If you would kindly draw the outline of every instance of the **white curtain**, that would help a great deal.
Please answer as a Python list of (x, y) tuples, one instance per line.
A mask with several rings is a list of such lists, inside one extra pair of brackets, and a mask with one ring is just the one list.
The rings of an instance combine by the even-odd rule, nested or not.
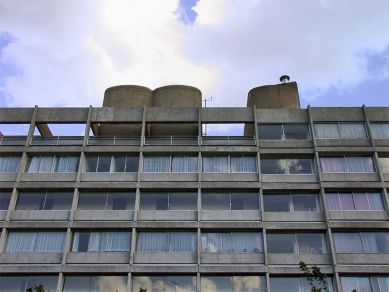
[(65, 172), (77, 172), (78, 170), (78, 165), (79, 157), (75, 156), (71, 156), (67, 157), (67, 166), (65, 170)]
[(17, 252), (21, 253), (26, 252), (63, 252), (65, 242), (66, 234), (65, 232), (10, 232), (8, 238), (5, 250), (7, 252)]
[(198, 172), (198, 159), (197, 157), (185, 156), (174, 156), (172, 162), (172, 172), (191, 173)]
[(52, 165), (53, 159), (55, 157), (41, 157), (38, 172), (51, 172)]
[(248, 157), (243, 156), (237, 157), (238, 156), (233, 156), (229, 159), (231, 159), (231, 172), (242, 173), (252, 173), (257, 172), (257, 161), (256, 157)]
[(332, 172), (330, 173), (337, 172), (335, 173), (342, 172), (346, 172), (344, 157), (320, 157), (320, 161), (321, 167), (323, 172)]
[(263, 252), (262, 241), (262, 233), (256, 232), (257, 233), (251, 232), (232, 232), (231, 235), (232, 240), (232, 244), (234, 252), (246, 252), (250, 253), (257, 252)]
[(197, 233), (195, 232), (168, 232), (167, 234), (168, 246), (168, 252), (183, 252), (196, 253), (197, 251)]
[(379, 253), (378, 248), (376, 240), (375, 233), (369, 232), (365, 232), (361, 233), (361, 236), (363, 248), (365, 253)]
[(373, 290), (374, 291), (385, 292), (389, 292), (389, 277), (370, 277)]
[(353, 291), (354, 289), (359, 292), (378, 292), (381, 290), (371, 290), (370, 281), (369, 282), (369, 277), (341, 277), (341, 282), (342, 290), (347, 292), (349, 291)]
[(359, 233), (333, 233), (333, 238), (335, 247), (335, 251), (338, 253), (361, 253), (363, 252)]
[(210, 157), (203, 157), (203, 172), (209, 172), (224, 173), (228, 173), (229, 171), (228, 156), (214, 156)]
[(365, 127), (363, 123), (340, 123), (339, 125), (342, 138), (349, 138), (353, 139), (360, 138), (367, 138)]
[(373, 162), (371, 157), (345, 157), (348, 172), (375, 172)]
[(338, 139), (340, 138), (339, 127), (338, 129), (338, 124), (334, 123), (330, 124), (322, 124), (318, 123), (320, 124), (314, 124), (314, 126), (316, 138), (321, 138)]
[(31, 158), (30, 157), (31, 161), (29, 167), (28, 172), (37, 172), (39, 171), (39, 167), (41, 158), (40, 156), (35, 156)]
[(231, 233), (203, 233), (201, 236), (202, 248), (202, 252), (232, 252), (232, 250)]
[(197, 232), (138, 232), (138, 237), (137, 252), (176, 252), (178, 253), (183, 252), (190, 252), (192, 253), (197, 252)]
[(371, 128), (373, 136), (373, 138), (380, 139), (388, 139), (389, 137), (389, 123), (373, 123), (372, 125), (371, 123)]
[(118, 232), (103, 232), (102, 234), (101, 243), (101, 247), (100, 251), (109, 252), (127, 252), (130, 250), (131, 236), (131, 232), (122, 232), (116, 231)]
[(63, 252), (64, 247), (65, 243), (66, 233), (64, 232), (39, 232), (38, 235), (38, 239), (37, 237), (35, 252)]
[(14, 173), (18, 172), (19, 167), (21, 159), (21, 157), (16, 157), (10, 156), (12, 157), (0, 157), (0, 172), (3, 173), (3, 172)]
[(145, 158), (144, 156), (143, 167), (143, 172), (170, 172), (170, 156), (146, 156)]
[(167, 236), (166, 232), (139, 232), (138, 234), (137, 249), (138, 252), (166, 252), (166, 248), (167, 240), (166, 238)]
[(370, 209), (371, 210), (384, 210), (383, 201), (382, 203), (381, 194), (379, 193), (367, 193)]

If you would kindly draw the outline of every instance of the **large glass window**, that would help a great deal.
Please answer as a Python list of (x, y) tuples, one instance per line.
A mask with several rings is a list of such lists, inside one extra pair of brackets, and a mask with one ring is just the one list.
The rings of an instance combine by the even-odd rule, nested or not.
[(73, 192), (20, 192), (16, 206), (15, 210), (70, 210), (72, 205)]
[(98, 193), (81, 192), (79, 197), (78, 206), (78, 210), (134, 210), (135, 204), (135, 193), (131, 192), (132, 193), (124, 192), (96, 192)]
[(382, 201), (381, 194), (377, 192), (352, 192), (348, 193), (326, 193), (327, 206), (330, 211), (335, 211), (340, 210), (344, 211), (365, 210), (370, 210), (374, 211), (379, 210), (384, 210), (384, 206)]
[(389, 123), (373, 123), (372, 122), (371, 127), (373, 138), (378, 139), (389, 139)]
[(311, 158), (294, 158), (290, 157), (290, 158), (268, 158), (261, 159), (261, 174), (315, 174), (313, 159)]
[(143, 172), (153, 173), (158, 172), (162, 172), (169, 173), (167, 172), (180, 173), (193, 173), (198, 172), (198, 157), (191, 155), (178, 155), (174, 156), (145, 156), (143, 163)]
[[(312, 287), (310, 285), (306, 277), (270, 277), (270, 282), (271, 292), (310, 292)], [(332, 279), (329, 276), (326, 280), (329, 291), (333, 291)], [(324, 288), (322, 284), (319, 284), (316, 280), (312, 283), (318, 288)]]
[(316, 138), (339, 139), (350, 139), (367, 138), (367, 134), (364, 123), (314, 123), (315, 134)]
[(66, 276), (64, 280), (64, 285), (63, 292), (86, 292), (84, 291), (93, 292), (113, 291), (122, 292), (127, 292), (127, 276), (115, 275), (105, 275), (103, 276)]
[(350, 291), (375, 292), (385, 292), (389, 291), (389, 277), (372, 276), (368, 277), (360, 276), (354, 277), (350, 276), (340, 277), (342, 289), (344, 291)]
[(27, 253), (34, 252), (38, 253), (41, 252), (56, 253), (63, 252), (65, 241), (66, 236), (66, 232), (62, 231), (37, 231), (33, 232), (27, 231), (10, 231), (7, 240), (5, 248), (5, 252), (16, 253)]
[(226, 156), (203, 156), (202, 161), (203, 161), (202, 168), (202, 172), (209, 173), (253, 173), (257, 172), (257, 160), (256, 156), (237, 156), (230, 155)]
[[(141, 288), (146, 289), (151, 292), (157, 291), (172, 292), (197, 292), (196, 285), (196, 276), (183, 276), (179, 275), (169, 276), (163, 276), (155, 275), (153, 276), (137, 276), (133, 277), (133, 284), (132, 291), (135, 292), (139, 292)], [(202, 291), (207, 291), (206, 289)]]
[(226, 192), (224, 193), (202, 193), (202, 197), (201, 201), (203, 210), (260, 210), (259, 199), (259, 194), (255, 192)]
[(85, 163), (85, 172), (103, 172), (107, 173), (111, 172), (138, 172), (139, 156), (131, 155), (98, 155), (94, 156), (87, 156)]
[(340, 253), (389, 253), (389, 232), (333, 232), (333, 239), (335, 248), (335, 252)]
[(78, 231), (74, 233), (72, 252), (130, 252), (131, 232), (115, 231)]
[(228, 253), (263, 253), (262, 232), (205, 232), (201, 234), (201, 244), (202, 252), (219, 253), (217, 252)]
[(187, 253), (197, 253), (197, 232), (186, 231), (178, 232), (169, 231), (165, 232), (160, 232), (138, 232), (137, 245), (137, 252), (164, 252)]
[(226, 292), (266, 292), (266, 276), (254, 276), (240, 275), (238, 276), (201, 276), (201, 291), (212, 292), (217, 292), (221, 291)]
[(0, 192), (0, 210), (8, 210), (9, 205), (12, 193), (10, 192)]
[(378, 160), (380, 167), (381, 172), (385, 173), (389, 173), (389, 157), (379, 157)]
[(258, 139), (261, 140), (310, 140), (309, 128), (307, 124), (258, 124)]
[(266, 194), (263, 196), (264, 206), (264, 212), (297, 212), (306, 211), (313, 212), (311, 211), (317, 212), (321, 211), (319, 200), (317, 194)]
[(58, 276), (44, 275), (40, 275), (18, 276), (10, 276), (0, 275), (0, 291), (5, 292), (25, 292), (29, 288), (34, 288), (36, 285), (43, 284), (45, 291), (56, 291), (57, 287)]
[(197, 210), (197, 193), (179, 192), (166, 192), (144, 193), (142, 192), (140, 196), (140, 210)]
[(360, 173), (371, 172), (375, 172), (375, 169), (372, 157), (360, 157), (343, 156), (339, 157), (320, 157), (320, 163), (322, 172), (337, 173), (347, 172)]
[(57, 172), (78, 172), (79, 158), (78, 156), (34, 156), (32, 157), (28, 157), (26, 168), (26, 171), (30, 173), (36, 173)]
[(0, 156), (0, 173), (16, 173), (19, 171), (19, 167), (21, 159), (21, 157), (17, 156), (8, 156), (2, 155), (4, 156)]
[(326, 254), (327, 251), (324, 234), (316, 233), (289, 233), (277, 234), (269, 233), (266, 235), (267, 239), (267, 245), (268, 253), (281, 253), (304, 254)]

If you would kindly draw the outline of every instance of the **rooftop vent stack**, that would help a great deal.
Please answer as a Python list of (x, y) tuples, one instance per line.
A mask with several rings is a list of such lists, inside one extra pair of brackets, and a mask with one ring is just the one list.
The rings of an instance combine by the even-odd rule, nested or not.
[[(257, 109), (301, 109), (300, 104), (298, 90), (296, 82), (287, 82), (291, 79), (288, 75), (284, 75), (279, 78), (282, 83), (274, 85), (267, 85), (254, 88), (249, 91), (247, 101), (247, 107), (252, 107), (255, 105)], [(254, 135), (254, 129), (247, 124), (245, 127), (245, 135)]]

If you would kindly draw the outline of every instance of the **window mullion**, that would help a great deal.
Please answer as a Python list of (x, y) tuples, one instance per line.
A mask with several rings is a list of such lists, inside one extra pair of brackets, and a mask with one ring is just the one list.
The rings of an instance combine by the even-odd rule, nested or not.
[(168, 204), (167, 209), (170, 210), (170, 190), (168, 193)]
[(124, 164), (124, 171), (123, 171), (125, 174), (127, 166), (127, 161), (128, 157), (126, 154)]
[(109, 173), (112, 173), (113, 172), (112, 169), (114, 157), (112, 154), (111, 156), (109, 169)]
[(45, 195), (44, 202), (43, 203), (42, 210), (45, 210), (45, 208), (47, 197), (47, 193), (48, 193), (46, 190)]
[(100, 157), (98, 154), (97, 159), (97, 160), (95, 172), (98, 172), (99, 164)]
[(294, 233), (295, 240), (295, 244), (296, 254), (297, 254), (301, 253), (299, 251), (299, 247), (297, 239), (297, 235), (298, 234)]
[(107, 209), (108, 201), (108, 197), (109, 193), (107, 190), (106, 197), (105, 208), (105, 212)]
[(339, 133), (340, 139), (343, 139), (343, 137), (340, 126), (340, 123), (337, 123), (338, 127), (338, 131)]

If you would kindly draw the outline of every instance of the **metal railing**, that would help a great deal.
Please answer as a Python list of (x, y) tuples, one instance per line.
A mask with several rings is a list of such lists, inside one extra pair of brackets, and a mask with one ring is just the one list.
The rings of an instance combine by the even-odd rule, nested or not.
[(179, 136), (162, 136), (160, 137), (145, 137), (144, 140), (144, 145), (166, 145), (170, 146), (175, 145), (192, 145), (197, 146), (199, 142), (198, 139), (200, 138), (196, 136), (189, 136), (185, 137)]
[(4, 136), (0, 137), (0, 146), (24, 146), (26, 142), (26, 136), (14, 137), (16, 136)]
[(36, 146), (60, 146), (58, 145), (70, 146), (74, 145), (75, 146), (82, 146), (83, 144), (84, 137), (80, 136), (55, 136), (51, 137), (33, 137), (31, 143), (31, 145)]
[(123, 145), (127, 146), (130, 145), (139, 146), (140, 144), (141, 138), (139, 137), (119, 137), (113, 136), (115, 137), (89, 137), (87, 146), (106, 146), (119, 145)]
[(256, 144), (255, 137), (253, 136), (203, 136), (201, 141), (202, 141), (201, 145), (216, 145), (229, 146), (250, 145), (255, 146)]

